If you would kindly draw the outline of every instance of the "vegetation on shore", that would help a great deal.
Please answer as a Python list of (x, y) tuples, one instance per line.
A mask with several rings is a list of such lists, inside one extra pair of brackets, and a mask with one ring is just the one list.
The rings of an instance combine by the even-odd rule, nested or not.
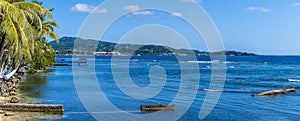
[(54, 21), (51, 12), (54, 9), (49, 9), (44, 7), (41, 2), (36, 1), (28, 2), (24, 0), (0, 0), (0, 59), (1, 70), (0, 71), (0, 77), (6, 80), (10, 79), (19, 68), (19, 67), (24, 66), (30, 65), (29, 67), (31, 71), (45, 69), (46, 66), (52, 65), (55, 61), (54, 51), (52, 47), (48, 44), (45, 38), (49, 37), (59, 41), (57, 34), (54, 31), (54, 27), (59, 27), (58, 23)]
[[(85, 39), (73, 37), (63, 37), (59, 39), (60, 43), (52, 42), (48, 43), (55, 49), (58, 55), (70, 55), (74, 54), (92, 55), (94, 51), (98, 52), (102, 52), (106, 53), (116, 53), (122, 55), (131, 55), (152, 56), (158, 56), (179, 55), (184, 56), (193, 55), (204, 56), (208, 56), (211, 54), (217, 55), (224, 54), (224, 53), (229, 56), (254, 56), (257, 54), (243, 52), (231, 51), (212, 52), (212, 53), (197, 50), (181, 49), (175, 49), (170, 47), (157, 45), (149, 45), (127, 44), (120, 44), (102, 41), (100, 41), (89, 39)], [(73, 50), (75, 41), (80, 42), (81, 47), (77, 50)], [(90, 48), (95, 46), (95, 44), (98, 45), (96, 48)]]

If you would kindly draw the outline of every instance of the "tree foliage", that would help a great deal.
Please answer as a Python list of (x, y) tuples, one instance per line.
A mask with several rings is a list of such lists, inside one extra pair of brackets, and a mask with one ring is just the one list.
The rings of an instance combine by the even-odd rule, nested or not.
[[(32, 68), (33, 70), (38, 69), (45, 69), (46, 66), (53, 64), (55, 60), (52, 47), (46, 42), (45, 37), (49, 37), (58, 40), (56, 33), (54, 31), (54, 27), (59, 27), (58, 23), (53, 20), (51, 12), (54, 9), (48, 9), (42, 6), (39, 2), (35, 1), (31, 2), (27, 2), (23, 0), (0, 0), (0, 28), (1, 26), (0, 35), (0, 57), (1, 71), (0, 76), (9, 73), (13, 69), (17, 69), (20, 65), (29, 64), (33, 65)], [(3, 71), (8, 70), (10, 71)]]

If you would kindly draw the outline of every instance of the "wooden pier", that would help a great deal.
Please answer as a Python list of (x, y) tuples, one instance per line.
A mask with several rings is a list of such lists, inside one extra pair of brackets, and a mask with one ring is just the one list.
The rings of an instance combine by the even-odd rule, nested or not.
[(78, 61), (78, 65), (79, 67), (82, 63), (86, 65), (87, 67), (88, 63), (88, 62), (87, 58), (79, 58)]
[(64, 112), (63, 105), (59, 104), (0, 104), (0, 109), (6, 111), (11, 111), (28, 112), (39, 112), (56, 113), (62, 113)]
[(142, 112), (146, 112), (161, 111), (174, 111), (175, 109), (175, 105), (173, 104), (157, 104), (153, 105), (141, 105), (141, 110)]

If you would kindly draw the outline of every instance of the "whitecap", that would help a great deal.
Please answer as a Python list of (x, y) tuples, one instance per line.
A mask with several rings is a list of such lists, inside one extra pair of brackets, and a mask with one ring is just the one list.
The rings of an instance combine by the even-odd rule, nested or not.
[(230, 68), (237, 68), (234, 66), (227, 66)]
[(211, 63), (211, 61), (186, 61), (189, 63)]
[(300, 82), (300, 79), (288, 79), (289, 82)]
[(215, 60), (211, 60), (213, 61), (186, 61), (189, 63), (226, 63), (224, 64), (230, 63), (234, 63), (229, 61)]

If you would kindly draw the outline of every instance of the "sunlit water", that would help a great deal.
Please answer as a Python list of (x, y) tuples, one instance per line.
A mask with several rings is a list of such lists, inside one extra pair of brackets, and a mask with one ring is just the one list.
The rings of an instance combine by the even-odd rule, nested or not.
[[(299, 90), (300, 82), (290, 82), (289, 79), (300, 80), (300, 57), (266, 56), (255, 56), (251, 57), (227, 57), (226, 68), (226, 80), (222, 94), (217, 104), (212, 111), (204, 120), (299, 120), (300, 112), (300, 95)], [(188, 102), (189, 93), (196, 91), (197, 93), (191, 106), (185, 114), (179, 120), (199, 120), (198, 115), (210, 84), (212, 64), (208, 57), (198, 57), (198, 61), (189, 61), (188, 57), (179, 63), (194, 63), (198, 64), (200, 76), (200, 80), (192, 75), (181, 75), (181, 71), (188, 71), (180, 69), (180, 65), (175, 57), (135, 57), (131, 58), (129, 63), (123, 62), (119, 59), (121, 65), (112, 65), (110, 57), (96, 57), (96, 60), (89, 59), (89, 61), (95, 61), (96, 76), (100, 86), (108, 100), (115, 106), (121, 110), (135, 114), (144, 115), (140, 111), (140, 104), (169, 104), (177, 94), (180, 86), (185, 86), (186, 92), (179, 93), (186, 93), (186, 97), (181, 97), (179, 100), (180, 103)], [(33, 99), (38, 99), (31, 102), (36, 103), (64, 104), (65, 114), (60, 118), (54, 120), (95, 120), (87, 111), (81, 102), (76, 90), (73, 79), (72, 66), (67, 67), (54, 67), (49, 69), (46, 73), (31, 75), (22, 83), (20, 87), (22, 94)], [(162, 87), (157, 86), (158, 89), (162, 88), (161, 92), (151, 98), (141, 99), (137, 99), (124, 93), (120, 88), (130, 90), (131, 87), (123, 83), (117, 86), (114, 80), (111, 67), (114, 66), (121, 68), (125, 64), (129, 64), (130, 79), (139, 87), (147, 87), (151, 82), (149, 75), (151, 68), (158, 65), (164, 69), (167, 76), (166, 81)], [(277, 89), (285, 89), (295, 87), (296, 92), (273, 97), (252, 97), (251, 94), (255, 94), (263, 91)], [(63, 63), (71, 63), (72, 57), (57, 57), (58, 62)], [(120, 112), (105, 112), (101, 111), (93, 113), (112, 114), (117, 114)], [(156, 90), (148, 92), (135, 92), (141, 95), (154, 93)], [(182, 76), (188, 76), (188, 81), (181, 81)], [(113, 73), (122, 74), (122, 71)], [(199, 86), (195, 83), (200, 81)], [(153, 78), (159, 78), (159, 75)], [(177, 107), (176, 110), (182, 110)]]

